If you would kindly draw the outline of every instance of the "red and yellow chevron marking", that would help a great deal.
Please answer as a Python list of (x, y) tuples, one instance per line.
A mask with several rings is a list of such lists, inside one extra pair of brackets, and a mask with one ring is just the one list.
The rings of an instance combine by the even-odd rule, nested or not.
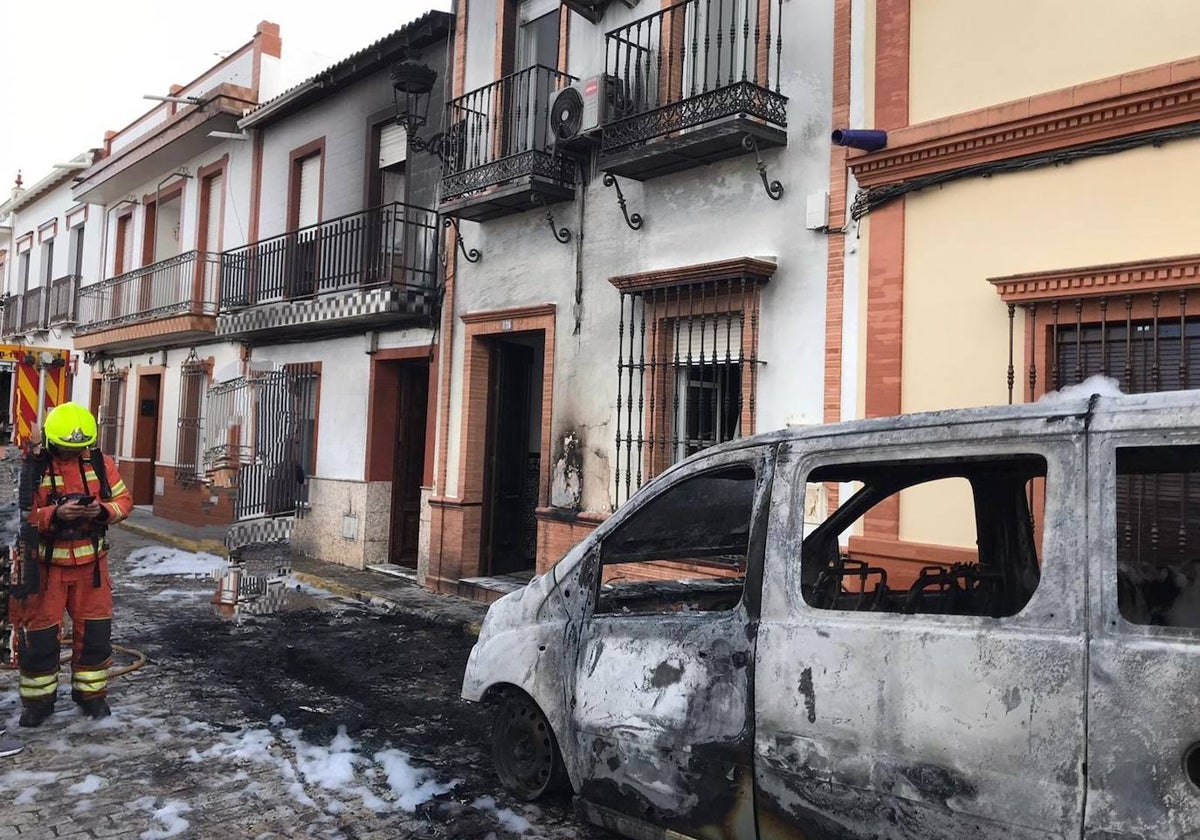
[[(37, 401), (39, 386), (39, 373), (35, 364), (24, 362), (24, 356), (12, 355), (17, 362), (15, 369), (16, 382), (13, 415), (16, 421), (15, 442), (21, 444), (27, 440), (33, 427), (37, 421)], [(46, 369), (45, 398), (44, 407), (47, 412), (67, 399), (68, 352), (61, 350), (48, 350), (54, 355), (65, 360), (63, 365)], [(10, 355), (3, 352), (4, 348), (0, 348), (0, 357)]]

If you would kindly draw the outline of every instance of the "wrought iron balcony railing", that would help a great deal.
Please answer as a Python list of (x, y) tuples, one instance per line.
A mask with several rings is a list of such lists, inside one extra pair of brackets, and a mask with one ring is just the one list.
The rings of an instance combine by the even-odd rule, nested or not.
[(786, 98), (780, 91), (783, 44), (781, 28), (782, 0), (685, 0), (606, 33), (606, 72), (621, 80), (616, 119), (604, 126), (601, 154), (616, 154), (657, 137), (694, 128), (729, 117), (746, 116), (780, 127), (786, 127)]
[(450, 101), (447, 107), (448, 144), (442, 167), (442, 198), (451, 198), (524, 176), (537, 176), (559, 184), (570, 185), (574, 183), (573, 161), (551, 154), (553, 139), (549, 110), (555, 93), (575, 80), (572, 76), (538, 65), (515, 73)]
[(53, 280), (50, 287), (49, 304), (49, 326), (73, 325), (76, 320), (76, 302), (81, 280), (80, 275), (73, 275), (64, 276)]
[(9, 295), (4, 299), (3, 314), (3, 321), (0, 330), (4, 336), (12, 336), (20, 332), (21, 310), (21, 305), (22, 299), (20, 295)]
[(222, 312), (266, 303), (310, 299), (331, 292), (369, 289), (389, 286), (416, 289), (434, 289), (436, 280), (439, 233), (437, 212), (396, 202), (329, 220), (223, 253), (221, 284)]
[(49, 288), (42, 286), (27, 289), (22, 298), (20, 325), (21, 331), (26, 332), (47, 329), (47, 323), (49, 292)]
[(125, 325), (157, 320), (174, 315), (217, 315), (218, 305), (220, 254), (191, 251), (80, 289), (78, 294), (76, 334), (92, 333)]

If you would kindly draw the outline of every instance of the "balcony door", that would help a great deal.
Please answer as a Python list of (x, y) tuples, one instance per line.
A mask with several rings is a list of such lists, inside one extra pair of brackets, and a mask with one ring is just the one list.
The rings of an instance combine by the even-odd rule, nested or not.
[[(113, 276), (118, 277), (134, 269), (134, 238), (132, 209), (117, 218)], [(120, 284), (112, 287), (110, 300), (111, 312), (95, 312), (93, 318), (101, 321), (124, 314), (124, 289)], [(103, 303), (98, 301), (102, 308)]]
[(320, 220), (323, 161), (323, 154), (319, 151), (294, 159), (292, 172), (290, 218), (289, 228), (295, 232), (291, 242), (288, 277), (284, 292), (286, 299), (312, 296), (317, 289), (318, 231), (316, 227)]
[[(146, 205), (143, 251), (143, 266), (147, 266), (177, 257), (181, 252), (182, 226), (182, 184), (171, 196), (160, 195), (155, 202)], [(144, 313), (161, 306), (178, 302), (182, 296), (188, 293), (179, 282), (171, 282), (178, 277), (181, 268), (147, 270), (136, 283), (137, 295), (137, 312)]]
[[(551, 77), (544, 73), (528, 72), (517, 76), (508, 94), (512, 100), (502, 111), (506, 120), (506, 135), (504, 139), (507, 155), (546, 148), (550, 141), (548, 116), (550, 100), (554, 92), (551, 88)], [(516, 42), (517, 71), (523, 71), (540, 66), (554, 70), (558, 65), (560, 22), (560, 5), (548, 0), (523, 0), (518, 7), (518, 28)]]

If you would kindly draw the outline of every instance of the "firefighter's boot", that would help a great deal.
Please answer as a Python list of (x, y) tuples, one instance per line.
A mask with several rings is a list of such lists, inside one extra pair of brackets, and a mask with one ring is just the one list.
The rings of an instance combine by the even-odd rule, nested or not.
[(99, 720), (111, 715), (111, 711), (104, 697), (92, 697), (79, 703), (81, 709), (85, 715), (93, 720)]
[(29, 728), (39, 727), (54, 711), (54, 701), (25, 701), (23, 710), (19, 720), (19, 726)]

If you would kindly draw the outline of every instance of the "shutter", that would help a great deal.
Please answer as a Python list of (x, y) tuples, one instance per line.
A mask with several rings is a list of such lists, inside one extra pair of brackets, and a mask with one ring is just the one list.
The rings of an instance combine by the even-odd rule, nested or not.
[(297, 220), (297, 227), (305, 227), (319, 222), (320, 178), (321, 155), (317, 154), (303, 160), (300, 165), (299, 206)]
[(122, 239), (122, 251), (121, 256), (122, 260), (120, 273), (131, 271), (134, 265), (134, 238), (132, 228), (132, 224), (128, 220), (132, 217), (125, 217), (124, 227)]
[(386, 168), (405, 162), (407, 155), (407, 135), (402, 126), (395, 124), (384, 124), (380, 130), (379, 168)]
[(741, 312), (688, 319), (680, 319), (672, 328), (678, 327), (677, 340), (679, 363), (686, 364), (689, 358), (693, 364), (735, 362), (740, 361), (742, 353), (741, 326)]
[(219, 252), (221, 239), (221, 213), (223, 197), (223, 175), (218, 174), (207, 179), (206, 186), (207, 193), (205, 199), (207, 203), (206, 236), (201, 250), (214, 253)]

